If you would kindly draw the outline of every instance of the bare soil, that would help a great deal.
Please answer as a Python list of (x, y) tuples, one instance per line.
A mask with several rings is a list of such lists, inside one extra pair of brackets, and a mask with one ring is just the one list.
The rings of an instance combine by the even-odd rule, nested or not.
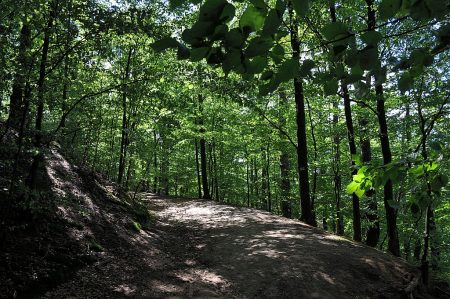
[(152, 229), (131, 235), (117, 236), (106, 228), (99, 240), (106, 250), (98, 263), (80, 270), (73, 279), (46, 294), (46, 298), (118, 298), (122, 297), (143, 298), (407, 298), (407, 289), (419, 275), (416, 269), (399, 259), (363, 245), (355, 243), (293, 220), (278, 217), (262, 211), (224, 205), (209, 201), (160, 198), (150, 194), (144, 194), (142, 199), (156, 215), (157, 221)]

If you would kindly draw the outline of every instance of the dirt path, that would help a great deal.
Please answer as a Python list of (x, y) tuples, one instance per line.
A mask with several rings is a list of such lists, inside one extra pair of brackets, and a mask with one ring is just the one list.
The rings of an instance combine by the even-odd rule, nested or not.
[(132, 234), (103, 224), (97, 237), (105, 249), (95, 264), (78, 271), (74, 278), (46, 294), (46, 298), (121, 298), (125, 297), (142, 298), (404, 298), (406, 289), (418, 274), (416, 270), (400, 260), (378, 251), (312, 228), (299, 222), (271, 215), (265, 212), (197, 200), (163, 199), (147, 194), (143, 199), (157, 216), (157, 223), (152, 230)]

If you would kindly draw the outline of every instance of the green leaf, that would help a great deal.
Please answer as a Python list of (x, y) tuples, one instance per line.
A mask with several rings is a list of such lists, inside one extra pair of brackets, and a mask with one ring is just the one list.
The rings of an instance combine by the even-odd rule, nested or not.
[(356, 164), (354, 165), (361, 166), (363, 162), (362, 163), (362, 159), (361, 156), (357, 154), (353, 154), (352, 157), (352, 161)]
[(401, 93), (403, 94), (411, 89), (413, 84), (413, 79), (410, 74), (409, 72), (404, 72), (403, 74), (398, 81), (398, 87)]
[(376, 48), (372, 47), (368, 47), (366, 48), (360, 52), (359, 59), (360, 65), (362, 69), (367, 70), (371, 70), (377, 68), (380, 64), (378, 57), (378, 52)]
[(396, 13), (400, 10), (402, 2), (402, 0), (382, 0), (378, 8), (379, 13), (380, 17), (382, 20), (386, 20), (395, 16)]
[(343, 83), (347, 85), (349, 84), (353, 84), (359, 81), (364, 79), (365, 78), (361, 75), (355, 74), (347, 74), (344, 79), (343, 82)]
[(416, 166), (410, 169), (410, 173), (414, 175), (416, 178), (420, 178), (425, 173), (424, 171), (424, 167), (423, 165), (419, 165), (417, 166)]
[(431, 183), (431, 187), (433, 191), (440, 191), (441, 188), (445, 187), (448, 183), (448, 178), (447, 176), (443, 174), (439, 174), (434, 177)]
[(245, 55), (249, 58), (257, 56), (265, 56), (269, 53), (268, 52), (273, 45), (273, 41), (269, 38), (263, 37), (257, 37), (250, 41), (250, 42), (245, 52)]
[(190, 55), (190, 50), (185, 46), (181, 44), (179, 44), (177, 54), (177, 58), (180, 60), (189, 59)]
[(194, 62), (200, 61), (207, 56), (210, 49), (209, 47), (203, 47), (199, 48), (195, 48), (191, 49), (190, 56), (190, 60)]
[(370, 32), (365, 32), (365, 33), (361, 35), (361, 40), (368, 45), (375, 46), (381, 41), (383, 37), (379, 32), (375, 31), (368, 31)]
[(329, 23), (322, 28), (322, 33), (324, 36), (328, 41), (332, 41), (340, 38), (344, 38), (345, 36), (349, 36), (349, 32), (347, 26), (343, 23), (338, 21), (338, 22)]
[(263, 72), (267, 65), (267, 58), (262, 56), (257, 56), (252, 59), (248, 59), (245, 61), (246, 73), (249, 74), (258, 74)]
[(426, 5), (427, 7), (430, 11), (432, 17), (437, 18), (445, 17), (446, 13), (448, 13), (449, 9), (448, 8), (448, 1), (446, 0), (425, 0)]
[(311, 75), (311, 71), (314, 67), (315, 65), (314, 61), (310, 60), (311, 59), (306, 59), (302, 64), (300, 68), (300, 75), (303, 77), (307, 77), (305, 76)]
[(225, 39), (226, 45), (230, 47), (240, 49), (243, 45), (245, 41), (245, 39), (242, 34), (240, 30), (241, 29), (235, 28), (233, 29), (231, 29), (227, 34), (226, 32)]
[(217, 22), (217, 21), (221, 15), (228, 1), (224, 0), (206, 0), (206, 2), (201, 6), (199, 14), (199, 21), (206, 21)]
[(347, 185), (346, 190), (348, 194), (352, 194), (356, 192), (357, 189), (359, 189), (360, 184), (354, 181), (351, 182), (351, 183)]
[(270, 10), (266, 18), (264, 24), (263, 30), (262, 34), (267, 36), (275, 34), (278, 30), (279, 26), (281, 25), (282, 21), (276, 9), (271, 9), (273, 10)]
[(244, 32), (249, 33), (257, 31), (261, 29), (264, 23), (265, 19), (265, 14), (264, 10), (258, 8), (250, 4), (244, 12), (240, 20), (239, 25), (239, 26)]
[(270, 56), (274, 61), (276, 64), (280, 64), (282, 61), (284, 57), (285, 52), (284, 49), (281, 45), (277, 44), (277, 45), (273, 47), (272, 51), (270, 52)]
[(338, 90), (339, 84), (338, 85), (338, 80), (334, 78), (332, 78), (332, 79), (325, 82), (324, 86), (324, 90), (325, 96), (336, 95), (336, 94)]
[(275, 77), (273, 77), (270, 81), (269, 83), (262, 85), (259, 86), (259, 94), (262, 96), (264, 96), (276, 90), (278, 87), (280, 83), (280, 82), (277, 81)]
[(365, 190), (363, 189), (358, 188), (355, 192), (355, 194), (356, 194), (358, 198), (362, 198), (365, 193)]
[(179, 46), (179, 42), (173, 38), (169, 37), (165, 37), (151, 44), (151, 47), (157, 52), (162, 52), (170, 48), (178, 48)]
[(430, 148), (435, 151), (437, 152), (441, 152), (443, 148), (443, 146), (441, 142), (435, 141), (433, 141), (429, 143)]
[(215, 28), (214, 32), (211, 37), (211, 41), (215, 41), (224, 39), (226, 35), (228, 32), (228, 26), (226, 25), (220, 25)]
[(230, 49), (230, 50), (226, 52), (222, 66), (223, 69), (225, 73), (229, 73), (232, 69), (238, 73), (243, 73), (245, 70), (241, 62), (241, 51), (236, 49)]
[(286, 82), (293, 78), (297, 75), (299, 67), (299, 62), (295, 59), (291, 58), (282, 63), (278, 69), (278, 71), (276, 75), (276, 80), (281, 83)]
[(234, 6), (232, 4), (228, 3), (226, 3), (219, 18), (220, 22), (228, 22), (232, 20), (234, 18), (236, 10)]
[(439, 164), (436, 162), (427, 162), (429, 163), (425, 163), (424, 166), (425, 171), (429, 172), (430, 171), (436, 170), (438, 168)]
[(310, 0), (292, 0), (292, 4), (294, 9), (298, 16), (305, 16), (307, 13), (310, 7)]
[(346, 62), (347, 66), (352, 67), (358, 64), (359, 62), (359, 56), (357, 51), (355, 50), (349, 49), (346, 53), (345, 60), (345, 64)]
[(367, 83), (360, 81), (358, 81), (354, 83), (354, 86), (356, 91), (355, 95), (359, 98), (363, 98), (367, 96), (369, 94), (370, 90), (370, 85), (366, 84)]
[(261, 9), (266, 9), (266, 5), (264, 0), (249, 0), (249, 2), (253, 4), (256, 8)]
[(260, 77), (260, 80), (266, 81), (272, 78), (274, 74), (274, 72), (270, 70), (269, 71), (265, 71)]
[(409, 64), (414, 65), (422, 67), (426, 67), (432, 65), (434, 58), (428, 51), (428, 50), (423, 48), (421, 49), (416, 49), (412, 51), (410, 56), (409, 59)]
[(211, 48), (207, 58), (207, 63), (211, 65), (215, 65), (220, 64), (223, 62), (224, 58), (224, 53), (223, 53), (221, 48), (217, 47), (213, 47), (215, 48)]

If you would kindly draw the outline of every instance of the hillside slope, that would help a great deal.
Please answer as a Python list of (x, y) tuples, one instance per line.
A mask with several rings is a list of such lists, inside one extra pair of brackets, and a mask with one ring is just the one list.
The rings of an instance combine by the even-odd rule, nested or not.
[(224, 205), (209, 201), (172, 199), (163, 198), (150, 194), (140, 194), (140, 203), (136, 203), (99, 176), (70, 164), (56, 149), (52, 149), (46, 160), (45, 171), (52, 196), (54, 218), (47, 219), (47, 230), (37, 229), (34, 235), (25, 231), (18, 233), (2, 253), (7, 263), (3, 266), (0, 287), (4, 296), (59, 298), (313, 298), (416, 298), (432, 297), (420, 291), (418, 270), (403, 261), (382, 252), (300, 223), (257, 210)]

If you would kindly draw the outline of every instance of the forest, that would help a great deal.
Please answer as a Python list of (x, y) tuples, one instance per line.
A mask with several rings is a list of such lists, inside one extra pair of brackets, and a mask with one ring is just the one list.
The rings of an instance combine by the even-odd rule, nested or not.
[[(69, 241), (58, 234), (96, 221), (97, 209), (125, 213), (136, 233), (148, 234), (154, 224), (168, 215), (181, 218), (191, 210), (171, 214), (166, 205), (181, 206), (187, 201), (218, 213), (216, 226), (223, 225), (224, 234), (232, 234), (226, 223), (242, 221), (252, 214), (268, 218), (267, 226), (282, 220), (294, 226), (303, 223), (319, 235), (336, 237), (342, 249), (316, 247), (332, 256), (334, 250), (344, 260), (346, 239), (357, 248), (377, 248), (382, 259), (404, 263), (421, 278), (413, 283), (419, 298), (450, 297), (450, 191), (447, 180), (450, 173), (450, 93), (449, 89), (450, 3), (446, 0), (19, 0), (1, 0), (0, 5), (0, 259), (0, 289), (7, 298), (40, 296), (57, 283), (38, 288), (41, 280), (32, 278), (30, 264), (44, 263), (51, 249), (39, 254), (41, 248)], [(235, 290), (220, 294), (219, 298), (304, 298), (293, 293), (244, 293)], [(108, 251), (100, 236), (87, 238), (70, 242), (72, 251)], [(190, 243), (204, 234), (187, 239), (186, 226), (202, 222), (208, 213), (179, 228), (180, 248), (193, 252)], [(231, 217), (223, 207), (251, 208), (240, 217), (225, 221), (220, 217)], [(198, 294), (192, 290), (177, 296), (214, 298), (202, 284)], [(137, 294), (138, 286), (129, 296), (167, 298), (169, 293)], [(320, 294), (319, 298), (354, 298), (350, 293)], [(100, 203), (94, 208), (81, 202), (91, 195)], [(389, 293), (379, 297), (369, 292), (360, 298), (399, 298)], [(110, 204), (101, 203), (102, 192), (112, 198)], [(45, 298), (65, 298), (69, 293), (55, 293)], [(79, 298), (106, 298), (92, 293)], [(129, 297), (116, 291), (112, 297)], [(158, 214), (164, 205), (169, 214)], [(58, 284), (71, 279), (63, 275)], [(177, 234), (175, 228), (164, 232)]]

